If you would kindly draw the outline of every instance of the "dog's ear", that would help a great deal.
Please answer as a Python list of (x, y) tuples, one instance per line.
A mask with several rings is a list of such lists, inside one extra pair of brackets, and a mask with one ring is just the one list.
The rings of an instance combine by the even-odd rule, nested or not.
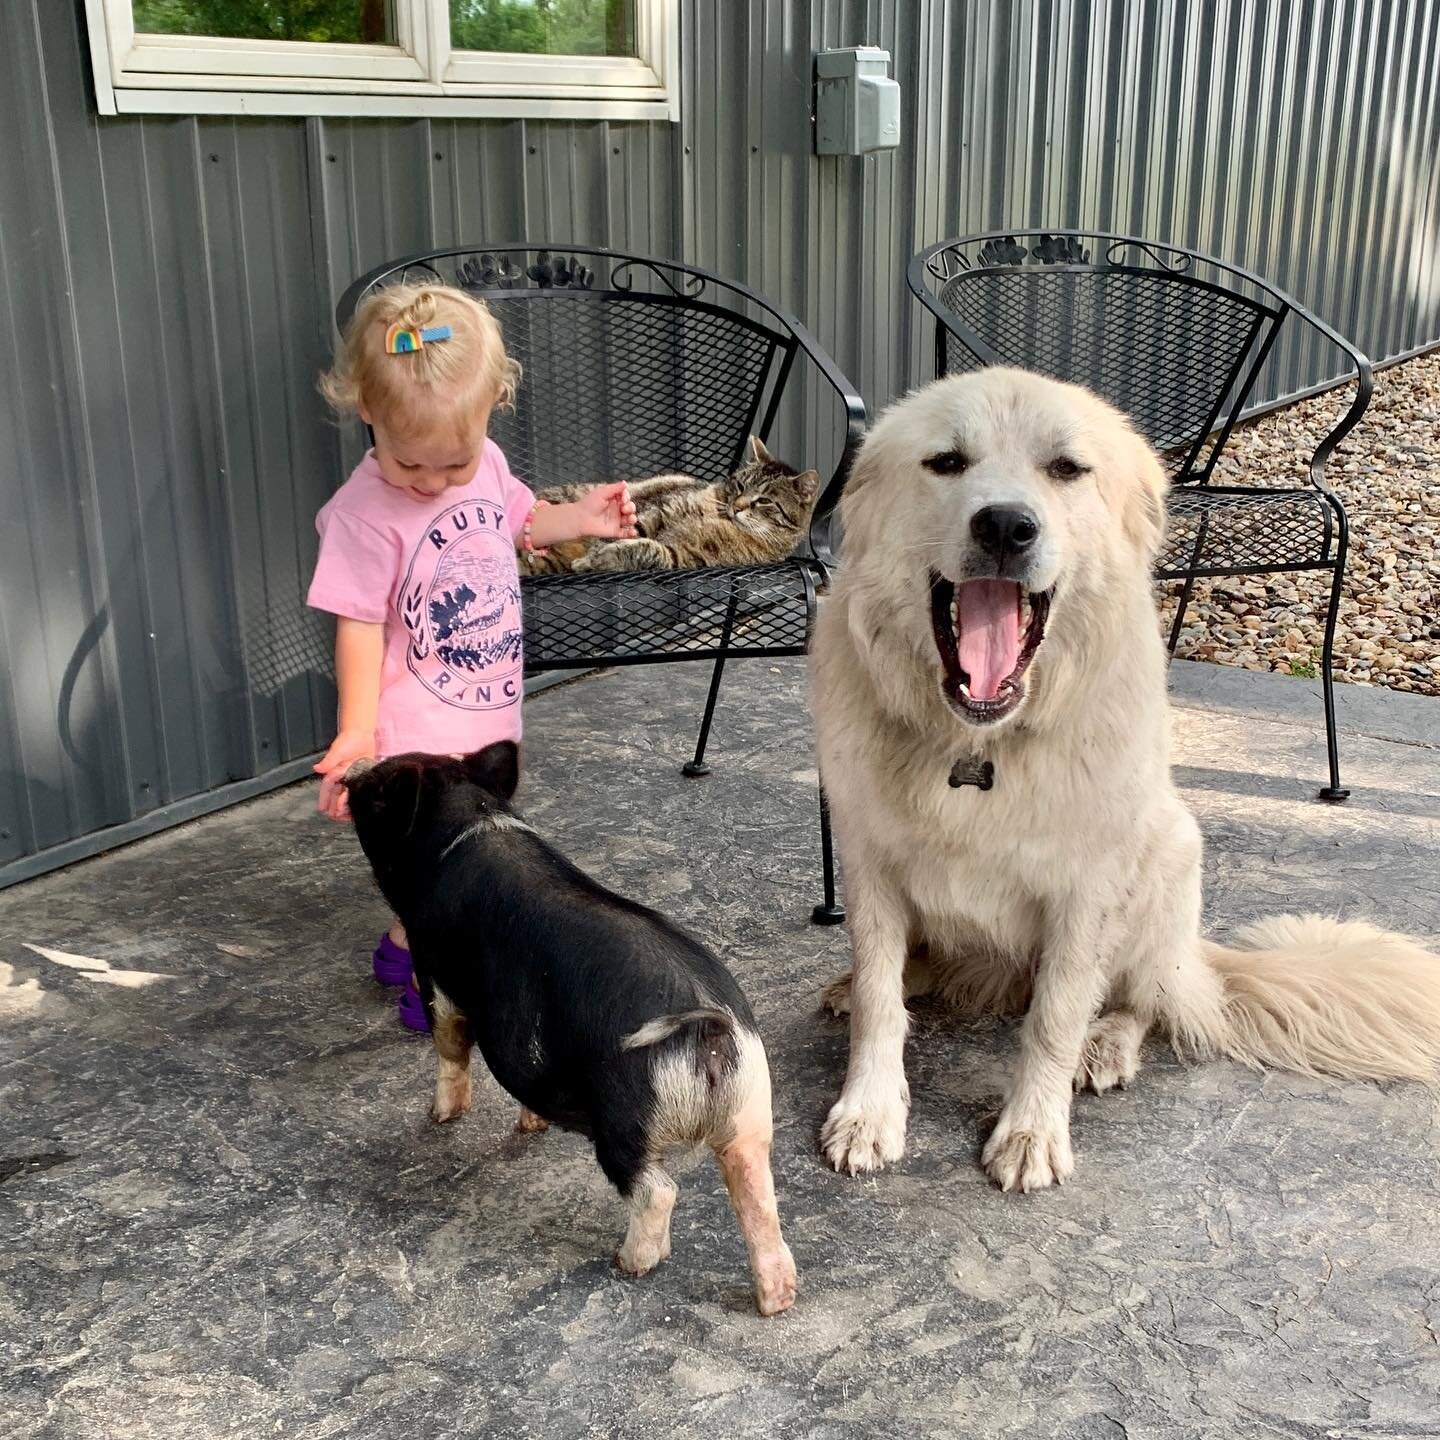
[(1141, 437), (1132, 431), (1126, 436), (1129, 442), (1126, 460), (1134, 478), (1122, 508), (1123, 527), (1128, 538), (1146, 557), (1153, 558), (1159, 550), (1165, 526), (1165, 497), (1169, 481), (1152, 447)]
[(844, 495), (848, 497), (859, 492), (869, 481), (877, 476), (883, 468), (878, 446), (872, 433), (862, 444), (854, 458), (845, 484)]
[(464, 758), (467, 774), (478, 784), (507, 802), (512, 798), (518, 786), (520, 771), (520, 748), (516, 742), (507, 740), (495, 743)]
[(873, 431), (855, 457), (838, 505), (840, 547), (855, 556), (862, 556), (881, 546), (886, 526), (893, 525), (896, 500), (892, 488), (879, 483), (890, 462), (884, 446), (877, 445)]

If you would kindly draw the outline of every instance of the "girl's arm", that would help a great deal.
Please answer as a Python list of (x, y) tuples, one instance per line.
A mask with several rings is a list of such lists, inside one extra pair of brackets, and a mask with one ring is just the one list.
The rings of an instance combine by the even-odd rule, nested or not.
[(384, 624), (337, 617), (335, 661), (339, 697), (337, 737), (314, 769), (322, 778), (317, 809), (337, 821), (348, 818), (348, 800), (343, 785), (344, 772), (354, 760), (373, 755), (384, 647)]
[(531, 528), (532, 543), (538, 548), (586, 537), (613, 539), (632, 538), (636, 535), (635, 522), (636, 508), (624, 481), (594, 487), (575, 501), (563, 504), (541, 505), (536, 508)]

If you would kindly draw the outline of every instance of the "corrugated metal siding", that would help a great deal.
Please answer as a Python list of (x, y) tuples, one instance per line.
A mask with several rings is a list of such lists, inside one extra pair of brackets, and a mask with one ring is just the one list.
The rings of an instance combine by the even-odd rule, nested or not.
[[(589, 122), (309, 120), (308, 127), (313, 227), (317, 249), (315, 282), (321, 295), (338, 296), (356, 275), (400, 255), (451, 244), (500, 243), (525, 239), (610, 245), (643, 253), (674, 255), (679, 249), (679, 219), (674, 199), (676, 134), (669, 124), (614, 124)], [(352, 430), (344, 447), (347, 466), (359, 456), (360, 436)]]
[(328, 422), (313, 385), (332, 350), (332, 301), (355, 274), (397, 254), (450, 242), (554, 236), (674, 255), (680, 246), (674, 127), (662, 124), (95, 118), (78, 6), (46, 0), (8, 0), (0, 19), (0, 268), (0, 723), (0, 884), (255, 789), (257, 779), (293, 777), (328, 737), (334, 714), (327, 624), (302, 604), (315, 547), (314, 515), (359, 452), (359, 437)]
[[(448, 242), (550, 237), (678, 256), (748, 282), (800, 315), (876, 406), (929, 372), (930, 340), (903, 288), (908, 256), (943, 236), (1002, 226), (1094, 226), (1188, 244), (1256, 270), (1297, 294), (1379, 360), (1440, 340), (1440, 0), (1127, 0), (686, 0), (680, 124), (94, 118), (77, 4), (8, 0), (0, 23), (0, 425), (0, 883), (117, 837), (292, 774), (325, 739), (333, 709), (323, 628), (301, 604), (314, 544), (313, 515), (358, 448), (324, 419), (312, 382), (331, 352), (331, 302), (355, 273), (402, 252)], [(858, 158), (813, 156), (810, 117), (814, 49), (866, 43), (890, 49), (904, 99), (904, 143), (899, 151)], [(834, 422), (814, 395), (784, 419), (785, 451), (824, 463)], [(1266, 385), (1287, 393), (1325, 378), (1325, 357), (1293, 344), (1277, 353)]]
[[(916, 1), (909, 41), (929, 60), (906, 108), (914, 184), (912, 251), (949, 236), (1004, 227), (1092, 228), (1172, 241), (1255, 271), (1296, 296), (1378, 360), (1440, 342), (1440, 51), (1440, 12), (1434, 0), (1377, 5), (1364, 0), (1149, 0), (1054, 0), (1050, 3)], [(1334, 358), (1295, 335), (1280, 344), (1256, 398), (1293, 393), (1331, 374)], [(916, 332), (901, 382), (929, 373), (930, 337)]]
[[(908, 0), (744, 0), (743, 4), (712, 0), (688, 6), (682, 45), (683, 206), (685, 259), (742, 280), (800, 317), (834, 355), (864, 396), (887, 398), (905, 383), (910, 307), (904, 293), (904, 269), (909, 256), (911, 193), (907, 149), (857, 158), (813, 155), (813, 53), (820, 48), (874, 44), (890, 50), (902, 72), (917, 61)], [(824, 465), (834, 459), (835, 415), (828, 405), (818, 414), (813, 396), (803, 411), (782, 417), (778, 452)]]
[[(685, 41), (685, 256), (743, 279), (795, 310), (825, 342), (871, 402), (884, 402), (930, 371), (931, 337), (904, 297), (904, 268), (912, 253), (947, 236), (1006, 227), (1096, 228), (1187, 245), (1257, 272), (1294, 294), (1378, 360), (1440, 342), (1440, 12), (1437, 0), (1375, 5), (1362, 0), (1040, 0), (754, 0), (726, 4), (698, 2)], [(865, 43), (890, 49), (902, 92), (905, 138), (900, 151), (859, 158), (812, 156), (808, 119), (813, 49)], [(1326, 377), (1332, 358), (1292, 337), (1282, 344), (1265, 377), (1265, 395), (1294, 392)]]

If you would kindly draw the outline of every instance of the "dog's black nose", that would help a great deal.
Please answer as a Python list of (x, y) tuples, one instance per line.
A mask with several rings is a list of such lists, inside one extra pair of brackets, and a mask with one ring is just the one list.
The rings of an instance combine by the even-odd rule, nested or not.
[(1036, 539), (1040, 532), (1039, 520), (1032, 511), (1024, 507), (988, 506), (976, 512), (971, 522), (972, 535), (986, 550), (997, 555), (1004, 551), (1019, 552), (1026, 550)]

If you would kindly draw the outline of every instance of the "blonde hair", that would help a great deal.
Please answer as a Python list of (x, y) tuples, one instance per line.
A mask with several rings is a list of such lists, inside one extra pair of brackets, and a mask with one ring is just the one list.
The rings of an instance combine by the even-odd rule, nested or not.
[[(361, 302), (348, 325), (333, 367), (320, 378), (320, 391), (339, 414), (350, 415), (363, 409), (404, 435), (444, 430), (465, 433), (476, 410), (486, 404), (511, 409), (520, 376), (520, 365), (507, 355), (498, 321), (483, 302), (456, 288), (439, 284), (402, 283), (376, 289)], [(386, 337), (391, 324), (407, 327), (451, 326), (451, 339), (427, 343), (415, 351), (393, 355), (386, 350)]]

